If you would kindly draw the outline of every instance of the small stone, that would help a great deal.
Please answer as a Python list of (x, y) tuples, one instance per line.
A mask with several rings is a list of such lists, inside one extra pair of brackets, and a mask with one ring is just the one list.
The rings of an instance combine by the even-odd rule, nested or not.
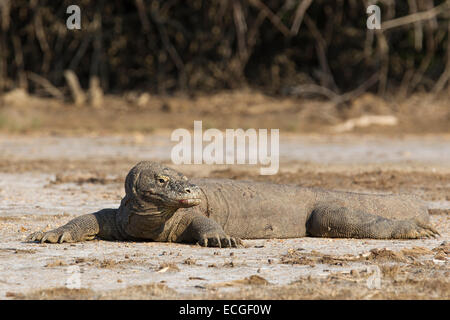
[(350, 275), (356, 278), (359, 278), (360, 276), (359, 272), (358, 271), (358, 270), (353, 269), (350, 271)]

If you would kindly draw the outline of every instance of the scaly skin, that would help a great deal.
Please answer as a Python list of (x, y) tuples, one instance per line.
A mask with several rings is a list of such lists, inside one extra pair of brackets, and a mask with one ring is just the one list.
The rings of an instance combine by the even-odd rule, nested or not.
[(150, 162), (140, 162), (129, 171), (125, 183), (125, 195), (118, 209), (107, 209), (75, 218), (62, 227), (46, 232), (37, 232), (30, 235), (26, 240), (55, 243), (75, 242), (93, 239), (147, 241), (198, 243), (202, 246), (219, 247), (236, 247), (242, 244), (241, 239), (270, 238), (290, 238), (307, 236), (326, 237), (386, 239), (411, 239), (434, 237), (439, 234), (430, 224), (427, 208), (422, 201), (415, 197), (402, 195), (377, 195), (331, 191), (287, 185), (246, 181), (238, 181), (223, 179), (198, 179), (188, 180), (183, 174), (159, 164)]

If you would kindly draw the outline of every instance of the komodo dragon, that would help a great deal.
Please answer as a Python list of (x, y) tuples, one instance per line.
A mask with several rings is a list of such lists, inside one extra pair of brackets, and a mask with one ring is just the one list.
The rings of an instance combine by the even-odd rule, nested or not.
[(423, 202), (413, 196), (395, 195), (374, 195), (359, 193), (328, 191), (291, 185), (282, 185), (270, 183), (221, 179), (195, 179), (189, 180), (181, 173), (157, 163), (149, 162), (140, 162), (130, 170), (125, 181), (125, 195), (118, 209), (104, 209), (94, 213), (83, 215), (72, 220), (65, 225), (47, 232), (37, 232), (30, 235), (27, 240), (53, 243), (74, 242), (92, 239), (96, 237), (107, 240), (156, 241), (198, 243), (202, 246), (219, 247), (236, 247), (242, 244), (241, 239), (272, 238), (292, 238), (305, 236), (351, 238), (396, 239), (411, 239), (427, 237), (434, 237), (439, 234), (429, 223), (428, 211)]

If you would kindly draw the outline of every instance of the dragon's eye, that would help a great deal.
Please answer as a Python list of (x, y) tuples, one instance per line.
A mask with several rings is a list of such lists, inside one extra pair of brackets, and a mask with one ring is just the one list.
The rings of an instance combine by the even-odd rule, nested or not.
[(168, 180), (168, 178), (166, 177), (157, 177), (157, 181), (162, 184), (166, 183)]

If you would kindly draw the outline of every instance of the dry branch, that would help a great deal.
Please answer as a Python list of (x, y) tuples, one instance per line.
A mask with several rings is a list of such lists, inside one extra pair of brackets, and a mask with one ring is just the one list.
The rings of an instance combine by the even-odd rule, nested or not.
[(450, 10), (450, 1), (448, 0), (447, 1), (438, 6), (426, 11), (420, 12), (399, 18), (394, 19), (384, 22), (381, 26), (381, 30), (385, 31), (394, 28), (418, 22), (420, 21), (432, 19), (441, 14)]
[(85, 104), (87, 99), (86, 96), (79, 83), (78, 77), (76, 75), (72, 70), (67, 70), (63, 73), (65, 77), (75, 103), (75, 105), (80, 106)]
[(290, 30), (284, 25), (280, 18), (269, 9), (265, 4), (258, 0), (248, 0), (250, 4), (262, 11), (268, 18), (271, 22), (284, 36), (289, 37), (291, 34)]
[(296, 11), (294, 20), (290, 30), (293, 35), (297, 35), (299, 31), (302, 22), (305, 14), (312, 2), (312, 0), (304, 0), (299, 3), (299, 4)]
[(27, 75), (28, 79), (34, 82), (39, 85), (48, 93), (52, 96), (58, 99), (64, 99), (64, 95), (63, 94), (59, 89), (54, 86), (46, 79), (39, 75), (32, 72), (28, 72)]

